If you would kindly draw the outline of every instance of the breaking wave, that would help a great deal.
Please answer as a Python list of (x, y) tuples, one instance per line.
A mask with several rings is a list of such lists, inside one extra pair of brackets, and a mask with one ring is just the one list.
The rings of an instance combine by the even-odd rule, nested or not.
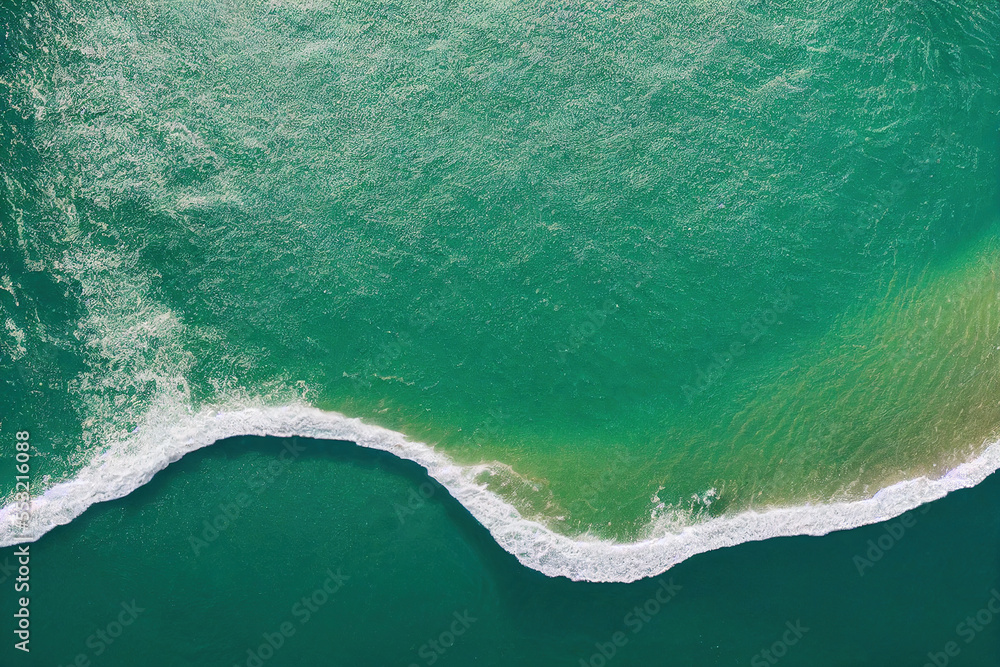
[(93, 504), (124, 497), (147, 482), (161, 470), (184, 455), (224, 439), (239, 436), (303, 437), (354, 442), (360, 446), (381, 450), (420, 464), (489, 531), (499, 545), (528, 567), (549, 575), (596, 582), (629, 582), (656, 575), (697, 554), (743, 543), (784, 536), (819, 535), (887, 520), (957, 489), (972, 487), (1000, 468), (1000, 441), (988, 445), (980, 455), (937, 478), (922, 477), (896, 483), (863, 500), (746, 511), (733, 516), (712, 518), (631, 543), (618, 543), (587, 536), (570, 537), (558, 533), (539, 522), (523, 517), (517, 509), (477, 481), (491, 464), (460, 465), (426, 444), (409, 440), (404, 434), (302, 404), (279, 407), (244, 406), (224, 411), (206, 409), (194, 414), (178, 414), (177, 409), (155, 409), (130, 439), (96, 457), (72, 479), (58, 483), (33, 500), (31, 519), (25, 530), (16, 525), (13, 503), (0, 510), (0, 548), (36, 540), (55, 527), (72, 521)]

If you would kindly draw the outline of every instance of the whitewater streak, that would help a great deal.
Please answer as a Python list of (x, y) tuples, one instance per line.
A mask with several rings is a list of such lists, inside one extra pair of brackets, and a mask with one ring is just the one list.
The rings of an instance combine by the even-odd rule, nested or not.
[(72, 479), (56, 484), (32, 501), (31, 519), (26, 528), (18, 525), (14, 502), (0, 508), (0, 548), (36, 540), (54, 527), (70, 522), (95, 503), (124, 497), (150, 480), (156, 473), (188, 453), (224, 439), (237, 436), (303, 437), (354, 442), (361, 446), (385, 451), (420, 464), (482, 523), (500, 545), (524, 565), (549, 575), (598, 582), (629, 582), (656, 575), (698, 553), (779, 536), (818, 535), (886, 520), (959, 489), (974, 486), (1000, 467), (1000, 442), (991, 443), (976, 459), (960, 465), (936, 480), (922, 477), (893, 484), (865, 500), (743, 512), (735, 516), (710, 519), (675, 532), (655, 536), (633, 543), (616, 543), (587, 536), (574, 538), (558, 534), (540, 523), (523, 517), (514, 507), (475, 480), (489, 465), (461, 466), (426, 444), (409, 441), (403, 434), (338, 414), (298, 404), (281, 407), (246, 407), (229, 411), (204, 410), (164, 425), (162, 417), (146, 424), (124, 447), (115, 447), (98, 456)]

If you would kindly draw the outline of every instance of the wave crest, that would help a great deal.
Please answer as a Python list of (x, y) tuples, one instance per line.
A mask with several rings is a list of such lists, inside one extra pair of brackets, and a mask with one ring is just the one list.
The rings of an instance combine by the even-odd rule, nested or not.
[(1000, 467), (1000, 442), (990, 444), (976, 459), (960, 465), (936, 480), (923, 477), (896, 483), (863, 500), (744, 512), (735, 516), (714, 518), (630, 543), (616, 543), (587, 536), (573, 537), (559, 534), (535, 520), (525, 518), (514, 507), (477, 480), (488, 465), (462, 466), (425, 444), (408, 440), (403, 434), (299, 403), (280, 407), (243, 407), (226, 411), (204, 410), (195, 414), (151, 414), (130, 440), (98, 456), (72, 479), (56, 484), (32, 501), (31, 519), (25, 530), (18, 530), (13, 503), (0, 509), (0, 547), (35, 541), (54, 527), (70, 522), (95, 503), (124, 497), (150, 480), (156, 473), (188, 453), (224, 439), (239, 436), (301, 437), (352, 441), (361, 446), (382, 450), (420, 464), (492, 534), (497, 543), (526, 566), (548, 575), (597, 582), (629, 582), (656, 575), (698, 553), (779, 536), (818, 535), (886, 520), (958, 489), (974, 486)]

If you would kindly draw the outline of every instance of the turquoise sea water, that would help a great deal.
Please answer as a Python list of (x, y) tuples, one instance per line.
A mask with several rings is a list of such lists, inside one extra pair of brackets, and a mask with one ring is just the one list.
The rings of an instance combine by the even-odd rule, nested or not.
[[(622, 631), (628, 640), (607, 665), (749, 665), (799, 621), (808, 629), (778, 664), (815, 667), (921, 666), (953, 640), (961, 649), (951, 665), (994, 666), (1000, 653), (1000, 618), (996, 618), (968, 641), (955, 627), (984, 608), (1000, 582), (1000, 482), (995, 475), (981, 485), (915, 510), (899, 538), (887, 538), (892, 522), (816, 537), (779, 538), (704, 554), (680, 564), (661, 577), (630, 584), (597, 584), (550, 578), (523, 567), (416, 465), (343, 443), (302, 442), (308, 448), (277, 476), (267, 472), (287, 441), (236, 438), (188, 456), (129, 497), (94, 507), (78, 520), (53, 531), (32, 546), (32, 603), (37, 609), (31, 662), (18, 657), (6, 640), (0, 648), (3, 665), (69, 665), (81, 653), (95, 665), (246, 665), (248, 648), (256, 651), (286, 621), (297, 630), (265, 665), (526, 665), (580, 667)], [(240, 493), (252, 493), (252, 503), (196, 555), (191, 543)], [(328, 568), (347, 577), (340, 590), (305, 620), (292, 612), (294, 605), (323, 586)], [(109, 645), (98, 638), (132, 601), (144, 611)], [(442, 653), (428, 645), (450, 630), (456, 612), (477, 619)], [(656, 614), (636, 615), (660, 589), (660, 580), (680, 587)], [(887, 548), (870, 566), (859, 562), (880, 539)], [(273, 480), (258, 492), (251, 491), (251, 480)], [(5, 595), (4, 617), (15, 610)], [(14, 550), (0, 551), (0, 563)]]
[[(502, 656), (575, 665), (577, 647), (609, 641), (618, 601), (654, 594), (657, 576), (724, 579), (688, 607), (676, 631), (643, 634), (693, 665), (748, 662), (803, 608), (828, 621), (802, 664), (885, 664), (892, 655), (923, 659), (923, 640), (948, 633), (996, 571), (990, 522), (989, 483), (955, 498), (976, 498), (983, 516), (944, 494), (977, 484), (1000, 466), (998, 226), (1000, 222), (1000, 8), (993, 1), (522, 3), (129, 0), (117, 3), (1, 1), (0, 241), (0, 435), (10, 474), (1, 475), (0, 545), (38, 541), (40, 587), (90, 600), (112, 597), (150, 574), (165, 599), (143, 645), (167, 664), (223, 664), (282, 617), (273, 595), (314, 590), (334, 554), (373, 587), (370, 599), (391, 609), (387, 590), (405, 595), (406, 621), (377, 610), (360, 639), (430, 627), (441, 607), (478, 600), (491, 628), (467, 656)], [(846, 601), (807, 602), (786, 583), (747, 589), (713, 632), (700, 629), (738, 586), (733, 577), (780, 577), (765, 557), (783, 562), (814, 590), (854, 591), (867, 615), (914, 591), (910, 570), (936, 579), (933, 612), (913, 621), (914, 604), (893, 602), (898, 641), (867, 630), (850, 641)], [(912, 552), (878, 587), (858, 575), (853, 544), (926, 505), (969, 526)], [(296, 458), (281, 481), (253, 488), (257, 468), (276, 446), (238, 436), (307, 437), (323, 452)], [(30, 432), (32, 504), (27, 525), (16, 522), (14, 457), (16, 432)], [(188, 539), (243, 494), (252, 502), (204, 555)], [(171, 591), (213, 581), (195, 614), (172, 620)], [(256, 599), (245, 582), (282, 563), (287, 573)], [(366, 664), (427, 659), (389, 642)], [(109, 575), (86, 545), (119, 550), (120, 578)], [(222, 640), (178, 628), (219, 615)], [(719, 549), (746, 542), (850, 528), (845, 534)], [(996, 635), (985, 631), (962, 655), (988, 656)], [(396, 455), (369, 452), (325, 453), (340, 439)], [(357, 596), (329, 618), (350, 620), (367, 609)], [(48, 644), (55, 660), (76, 641), (69, 632)], [(89, 602), (74, 624), (99, 624), (100, 609)], [(543, 575), (595, 582), (639, 582), (632, 587), (549, 581)], [(410, 576), (441, 591), (432, 606)], [(329, 651), (317, 636), (294, 651)], [(819, 542), (850, 556), (810, 553)]]

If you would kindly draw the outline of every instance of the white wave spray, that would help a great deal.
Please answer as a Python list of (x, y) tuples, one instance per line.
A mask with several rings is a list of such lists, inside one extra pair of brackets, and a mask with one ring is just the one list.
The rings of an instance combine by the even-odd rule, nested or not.
[(631, 543), (616, 543), (587, 536), (575, 538), (556, 533), (539, 522), (524, 518), (514, 507), (475, 480), (488, 465), (461, 466), (426, 444), (410, 441), (403, 434), (309, 406), (297, 404), (280, 407), (243, 407), (226, 411), (207, 410), (181, 416), (174, 410), (153, 411), (132, 438), (95, 458), (72, 479), (56, 484), (33, 500), (30, 522), (23, 531), (17, 524), (14, 504), (0, 508), (0, 547), (34, 541), (53, 528), (73, 520), (95, 503), (124, 497), (150, 480), (156, 473), (188, 453), (229, 437), (242, 436), (302, 437), (352, 441), (361, 446), (387, 451), (421, 465), (485, 526), (500, 545), (524, 565), (551, 576), (599, 582), (629, 582), (656, 575), (698, 553), (779, 536), (818, 535), (886, 520), (959, 489), (974, 486), (1000, 467), (1000, 441), (990, 445), (974, 460), (961, 464), (936, 480), (925, 477), (896, 483), (863, 500), (744, 512), (735, 516), (710, 519), (684, 528)]

